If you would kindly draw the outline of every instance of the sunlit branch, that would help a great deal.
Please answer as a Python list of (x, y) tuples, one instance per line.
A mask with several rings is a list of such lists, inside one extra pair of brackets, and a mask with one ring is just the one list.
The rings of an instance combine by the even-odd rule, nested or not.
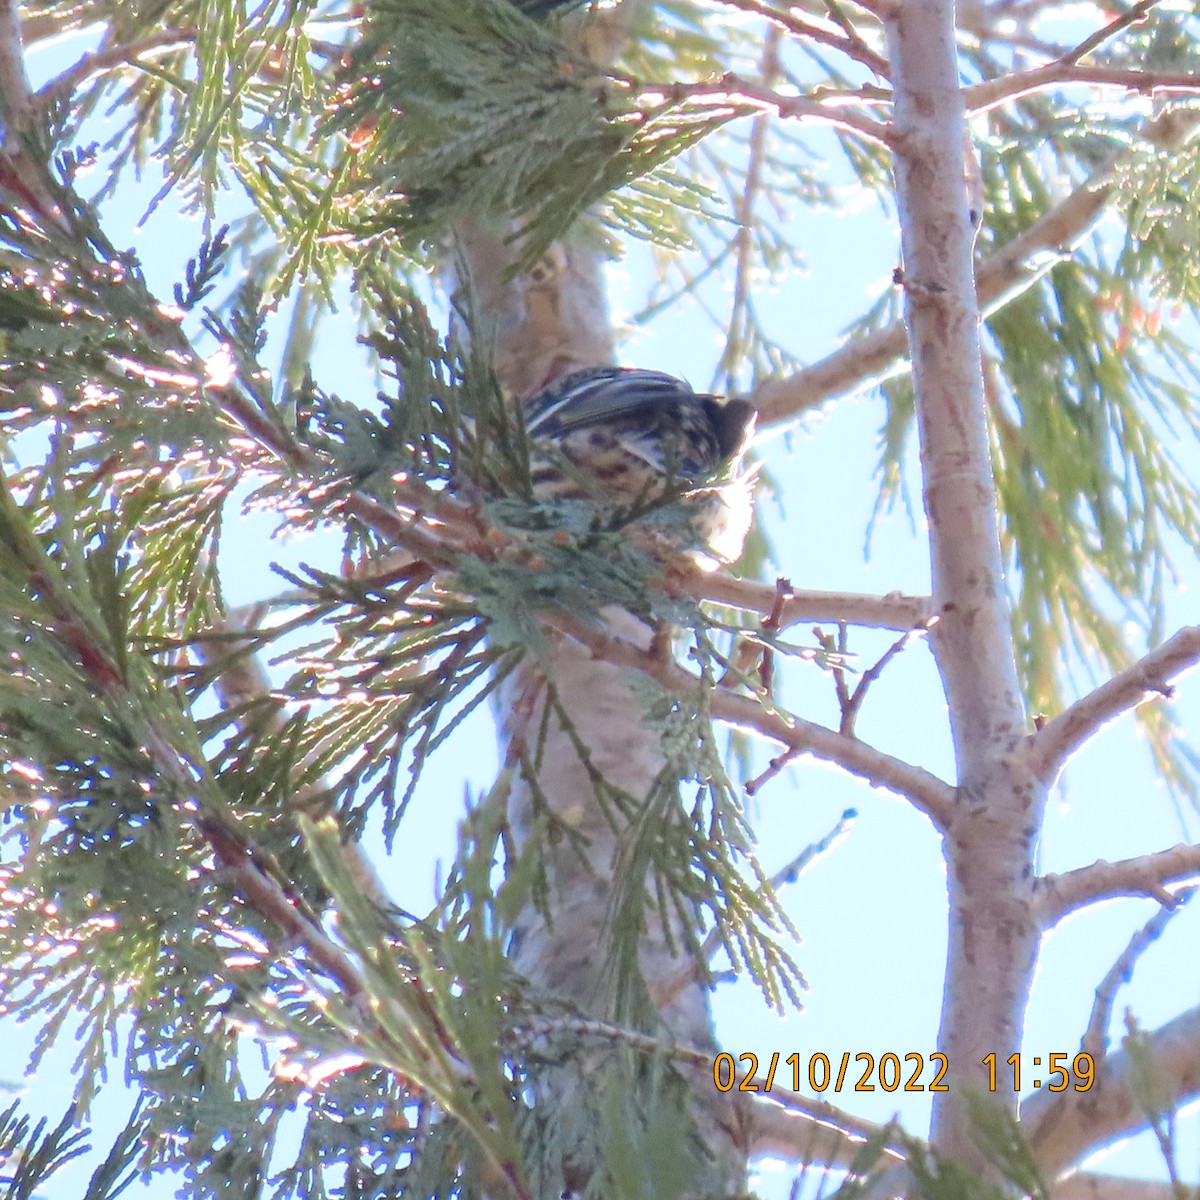
[[(874, 785), (902, 795), (943, 829), (950, 818), (955, 795), (954, 789), (931, 773), (859, 741), (764, 704), (761, 699), (716, 688), (706, 700), (713, 718), (757, 733), (797, 752), (828, 761)], [(597, 624), (560, 611), (544, 614), (545, 624), (582, 643), (596, 658), (643, 672), (676, 694), (688, 694), (703, 685), (699, 678), (653, 648), (646, 651)]]
[(1058, 61), (1047, 65), (970, 86), (964, 90), (968, 110), (974, 112), (988, 111), (1007, 101), (1054, 87), (1077, 85), (1118, 89), (1146, 94), (1161, 92), (1200, 93), (1200, 76), (1181, 72), (1153, 72), (1117, 68), (1097, 67), (1062, 61)]
[(792, 589), (779, 606), (777, 587), (721, 573), (708, 574), (698, 571), (672, 584), (686, 594), (766, 616), (773, 614), (778, 606), (778, 622), (781, 629), (802, 622), (839, 622), (866, 627), (907, 631), (928, 622), (932, 612), (932, 600), (927, 596), (913, 596), (897, 592), (880, 595), (800, 589)]
[(1200, 845), (1179, 844), (1167, 850), (1110, 863), (1104, 860), (1067, 872), (1042, 876), (1034, 883), (1034, 907), (1036, 916), (1044, 928), (1050, 928), (1069, 913), (1102, 900), (1125, 896), (1144, 896), (1152, 898), (1169, 907), (1177, 903), (1178, 897), (1167, 889), (1167, 885), (1200, 876)]
[(0, 97), (3, 103), (5, 129), (9, 132), (22, 128), (31, 111), (32, 95), (24, 61), (17, 0), (0, 0)]
[[(1043, 1174), (1052, 1178), (1099, 1149), (1146, 1126), (1148, 1120), (1143, 1103), (1138, 1097), (1136, 1080), (1143, 1069), (1125, 1049), (1095, 1061), (1092, 1085), (1085, 1091), (1075, 1091), (1073, 1085), (1057, 1095), (1042, 1091), (1022, 1104), (1022, 1124)], [(1200, 1008), (1193, 1008), (1145, 1036), (1154, 1067), (1156, 1094), (1178, 1107), (1200, 1094)]]
[(1185, 627), (1130, 667), (1114, 676), (1050, 721), (1027, 739), (1027, 762), (1034, 774), (1049, 785), (1056, 779), (1068, 759), (1106, 724), (1147, 700), (1159, 697), (1171, 698), (1171, 682), (1200, 662), (1200, 626)]
[(1073, 49), (1062, 55), (1059, 61), (1067, 63), (1075, 63), (1088, 55), (1128, 27), (1144, 20), (1160, 0), (1140, 0), (1107, 24), (1076, 45)]
[(1167, 925), (1196, 893), (1196, 887), (1187, 887), (1176, 890), (1174, 906), (1160, 908), (1144, 926), (1136, 932), (1096, 989), (1095, 999), (1087, 1028), (1081, 1040), (1080, 1050), (1098, 1058), (1107, 1052), (1109, 1044), (1108, 1034), (1115, 998), (1121, 986), (1130, 982), (1139, 958), (1161, 935)]
[(1071, 1176), (1052, 1186), (1051, 1193), (1053, 1200), (1179, 1200), (1179, 1192), (1170, 1182), (1137, 1179), (1080, 1172)]
[[(758, 1157), (773, 1157), (833, 1167), (851, 1166), (869, 1139), (881, 1140), (886, 1130), (849, 1114), (832, 1105), (779, 1087), (776, 1080), (768, 1098), (756, 1098), (750, 1111), (750, 1153)], [(899, 1145), (882, 1141), (881, 1156), (890, 1161), (902, 1161), (903, 1153)]]
[[(985, 315), (1030, 287), (1081, 239), (1103, 211), (1113, 188), (1113, 166), (1110, 162), (1015, 238), (984, 260), (976, 270), (977, 299)], [(832, 398), (869, 387), (908, 371), (906, 331), (901, 320), (884, 328), (852, 339), (845, 346), (809, 367), (782, 379), (768, 380), (755, 392), (754, 400), (759, 412), (759, 428), (792, 420)]]
[(665, 97), (670, 103), (681, 103), (688, 99), (709, 100), (719, 104), (741, 105), (751, 109), (773, 112), (786, 119), (812, 119), (824, 122), (885, 146), (890, 146), (893, 137), (886, 125), (808, 96), (784, 95), (762, 84), (728, 73), (715, 80), (658, 84), (641, 82), (638, 87), (641, 94)]
[[(449, 568), (455, 564), (454, 548), (485, 548), (483, 527), (470, 506), (412, 480), (396, 484), (395, 498), (400, 509), (407, 509), (407, 515), (357, 490), (350, 490), (339, 499), (340, 506), (396, 548), (407, 550), (416, 558), (435, 567)], [(320, 462), (310, 450), (261, 413), (235, 385), (207, 388), (220, 405), (253, 439), (298, 473), (317, 479), (324, 473)]]
[(116, 66), (131, 64), (136, 65), (140, 58), (157, 50), (166, 51), (184, 46), (194, 41), (196, 30), (189, 28), (174, 28), (157, 31), (133, 42), (110, 46), (87, 52), (72, 66), (54, 77), (42, 86), (36, 94), (37, 103), (44, 105), (50, 101), (68, 97), (94, 75)]
[(778, 29), (826, 45), (843, 53), (860, 63), (882, 78), (888, 78), (888, 64), (886, 58), (871, 49), (861, 37), (844, 32), (836, 32), (835, 28), (819, 25), (799, 15), (795, 9), (782, 10), (760, 0), (721, 0), (724, 4), (764, 18)]

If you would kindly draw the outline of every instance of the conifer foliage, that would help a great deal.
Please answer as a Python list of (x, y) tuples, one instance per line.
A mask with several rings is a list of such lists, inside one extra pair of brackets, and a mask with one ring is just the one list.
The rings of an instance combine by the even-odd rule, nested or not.
[[(1069, 11), (1051, 1), (837, 0), (369, 0), (365, 3), (6, 3), (0, 23), (0, 417), (6, 453), (0, 500), (0, 1006), (38, 1028), (38, 1060), (58, 1038), (78, 1037), (76, 1104), (53, 1130), (12, 1108), (0, 1115), (3, 1196), (53, 1196), (108, 1072), (124, 1074), (139, 1095), (126, 1129), (77, 1195), (107, 1200), (161, 1173), (185, 1196), (221, 1200), (735, 1196), (755, 1154), (844, 1174), (845, 1195), (1045, 1195), (1095, 1147), (1143, 1124), (1158, 1130), (1175, 1181), (1168, 1115), (1195, 1096), (1200, 1063), (1194, 1011), (1107, 1054), (1115, 986), (1186, 898), (1200, 855), (1190, 843), (1057, 876), (1036, 873), (1034, 834), (1063, 763), (1104, 724), (1200, 661), (1196, 627), (1164, 637), (1174, 559), (1200, 545), (1200, 496), (1181, 462), (1198, 449), (1195, 229), (1197, 17), (1163, 0)], [(638, 497), (626, 507), (534, 497), (521, 393), (506, 363), (546, 355), (542, 316), (556, 313), (548, 362), (580, 366), (572, 281), (635, 242), (649, 245), (660, 279), (644, 318), (677, 304), (711, 316), (723, 342), (722, 382), (752, 395), (766, 430), (881, 383), (880, 506), (901, 495), (914, 432), (930, 533), (931, 595), (862, 596), (751, 578), (771, 549), (755, 539), (740, 567), (707, 574), (653, 533), (687, 526), (686, 496)], [(716, 1091), (707, 995), (719, 976), (741, 976), (780, 1012), (799, 1006), (804, 953), (777, 887), (793, 881), (823, 842), (771, 879), (758, 864), (751, 796), (807, 755), (897, 794), (944, 836), (951, 890), (942, 1046), (955, 1090), (936, 1099), (931, 1131), (880, 1128), (776, 1086), (771, 1100)], [(1041, 936), (1073, 911), (1131, 893), (1163, 905), (1099, 988), (1082, 1048), (1095, 1064), (1096, 1093), (984, 1104), (968, 1094), (966, 1064), (1017, 1053)], [(757, 279), (794, 277), (804, 216), (828, 210), (847, 186), (899, 213), (905, 265), (837, 350), (808, 367), (765, 317)], [(501, 709), (501, 772), (464, 810), (456, 856), (427, 912), (393, 905), (386, 880), (425, 862), (405, 820), (428, 765), (489, 702)], [(912, 642), (926, 642), (947, 698), (955, 761), (951, 778), (858, 738), (855, 723), (879, 674)], [(248, 610), (228, 606), (221, 575), (247, 509), (273, 513), (280, 532), (335, 531), (342, 559), (279, 572), (279, 593)], [(110, 242), (111, 215), (141, 172), (163, 180), (148, 209), (199, 213), (205, 230), (160, 295), (138, 253)], [(604, 731), (577, 702), (594, 679), (635, 715), (646, 778), (618, 784), (597, 764)], [(1140, 710), (1157, 769), (1182, 799), (1195, 795), (1194, 757), (1162, 704)], [(321, 320), (340, 306), (358, 318), (362, 387), (327, 375)], [(791, 672), (824, 673), (841, 717), (830, 726), (788, 707)], [(851, 652), (863, 627), (896, 640), (865, 670)], [(585, 783), (564, 796), (555, 754)], [(51, 76), (33, 91), (22, 62)], [(443, 318), (431, 280), (453, 294)], [(563, 953), (583, 966), (555, 981)]]

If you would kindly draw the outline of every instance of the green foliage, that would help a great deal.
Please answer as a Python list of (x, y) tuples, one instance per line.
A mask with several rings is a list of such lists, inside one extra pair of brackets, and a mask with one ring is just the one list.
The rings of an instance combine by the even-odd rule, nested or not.
[[(56, 1128), (47, 1129), (48, 1122), (43, 1118), (33, 1125), (28, 1117), (20, 1114), (19, 1104), (15, 1103), (0, 1113), (0, 1160), (4, 1165), (5, 1178), (1, 1184), (4, 1200), (36, 1200), (40, 1194), (37, 1190), (60, 1168), (87, 1151), (86, 1133), (75, 1129), (74, 1112), (69, 1109)], [(104, 1200), (98, 1192), (94, 1200)], [(114, 1194), (106, 1190), (102, 1196)], [(93, 1200), (90, 1189), (88, 1200)]]
[[(532, 262), (587, 209), (662, 165), (745, 109), (734, 102), (716, 110), (667, 95), (640, 96), (634, 80), (607, 81), (601, 69), (569, 51), (551, 31), (522, 16), (507, 0), (474, 0), (433, 5), (405, 0), (376, 0), (368, 30), (355, 55), (356, 79), (321, 132), (343, 131), (350, 137), (355, 171), (365, 184), (353, 199), (359, 236), (394, 230), (411, 240), (437, 238), (457, 219), (517, 218), (524, 226), (523, 260)], [(615, 222), (626, 229), (664, 225), (668, 209), (661, 189), (642, 187), (629, 202), (616, 198)], [(668, 197), (677, 202), (686, 193), (677, 186)]]

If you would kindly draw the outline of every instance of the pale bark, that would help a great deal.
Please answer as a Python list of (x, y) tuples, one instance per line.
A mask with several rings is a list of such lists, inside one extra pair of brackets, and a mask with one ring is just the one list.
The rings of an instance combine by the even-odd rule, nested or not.
[(979, 315), (972, 269), (972, 229), (964, 189), (964, 101), (959, 85), (952, 0), (909, 0), (887, 6), (884, 19), (895, 87), (896, 180), (904, 262), (903, 283), (916, 397), (926, 513), (929, 519), (935, 619), (929, 638), (947, 696), (958, 778), (958, 798), (946, 835), (950, 916), (946, 993), (937, 1045), (950, 1059), (950, 1091), (935, 1102), (932, 1137), (938, 1151), (966, 1163), (983, 1164), (972, 1136), (966, 1098), (986, 1053), (1004, 1058), (1016, 1050), (1041, 933), (1031, 907), (1032, 853), (1046, 791), (1020, 763), (1023, 718), (1001, 565), (980, 366)]
[(1179, 844), (1166, 850), (1116, 862), (1102, 860), (1072, 871), (1039, 877), (1034, 886), (1035, 913), (1042, 928), (1050, 928), (1066, 915), (1103, 900), (1125, 896), (1141, 896), (1153, 898), (1169, 908), (1175, 904), (1177, 898), (1167, 890), (1167, 885), (1192, 879), (1200, 875), (1200, 845)]
[[(1114, 188), (1114, 169), (1111, 163), (1095, 173), (1037, 221), (980, 263), (975, 278), (979, 306), (985, 313), (993, 311), (1037, 282), (1054, 263), (1061, 261), (1095, 224), (1106, 206)], [(754, 395), (762, 426), (788, 422), (829, 400), (876, 385), (908, 370), (906, 329), (900, 321), (875, 332), (856, 338), (816, 363), (789, 376), (765, 381)]]
[[(1095, 1061), (1095, 1083), (1087, 1092), (1068, 1091), (1055, 1095), (1043, 1092), (1022, 1105), (1022, 1126), (1044, 1175), (1051, 1178), (1084, 1159), (1087, 1155), (1147, 1125), (1147, 1114), (1131, 1083), (1138, 1069), (1125, 1049)], [(1177, 1107), (1200, 1095), (1200, 1009), (1191, 1009), (1148, 1035), (1156, 1096)]]
[(1200, 625), (1182, 628), (1160, 646), (1077, 701), (1030, 737), (1027, 750), (1030, 768), (1049, 785), (1054, 783), (1069, 757), (1108, 723), (1149, 699), (1172, 697), (1172, 682), (1194, 667), (1200, 659)]

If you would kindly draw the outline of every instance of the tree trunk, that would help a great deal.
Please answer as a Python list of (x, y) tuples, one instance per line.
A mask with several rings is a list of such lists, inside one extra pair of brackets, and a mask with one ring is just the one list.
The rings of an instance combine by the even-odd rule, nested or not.
[[(917, 407), (925, 506), (929, 524), (935, 614), (931, 644), (947, 696), (957, 769), (958, 801), (946, 834), (950, 914), (947, 974), (938, 1048), (949, 1057), (949, 1091), (936, 1097), (932, 1135), (938, 1150), (965, 1163), (983, 1164), (970, 1132), (967, 1098), (985, 1087), (983, 1057), (994, 1052), (1001, 1062), (1018, 1049), (1040, 933), (1032, 908), (1033, 852), (1047, 793), (1023, 763), (1024, 723), (1001, 563), (982, 383), (972, 248), (973, 231), (966, 191), (964, 106), (958, 76), (952, 0), (909, 0), (888, 5), (885, 22), (895, 85), (896, 179), (904, 262), (903, 279)], [(1015, 1094), (1000, 1097), (1015, 1112)]]
[[(596, 788), (615, 789), (631, 801), (633, 819), (657, 786), (665, 764), (658, 729), (648, 728), (642, 704), (624, 669), (594, 659), (585, 647), (549, 632), (543, 660), (527, 660), (497, 691), (503, 756), (509, 754), (514, 739), (537, 738), (537, 780), (516, 777), (509, 800), (509, 819), (516, 849), (544, 854), (549, 920), (531, 903), (517, 920), (511, 951), (514, 963), (538, 994), (567, 1002), (584, 1015), (612, 1019), (613, 990), (608, 948), (631, 931), (611, 929), (615, 878), (630, 817), (614, 820), (613, 806), (601, 804)], [(476, 227), (461, 231), (457, 259), (466, 269), (475, 324), (471, 337), (487, 337), (502, 386), (524, 399), (551, 381), (579, 368), (612, 363), (614, 355), (599, 255), (576, 245), (556, 244), (531, 270), (507, 278), (515, 254), (502, 238)], [(649, 993), (690, 971), (696, 978), (681, 987), (673, 986), (650, 1031), (663, 1040), (698, 1048), (715, 1047), (707, 986), (689, 948), (697, 939), (647, 905), (644, 926), (638, 933), (639, 967)], [(705, 1195), (735, 1195), (743, 1189), (747, 1152), (735, 1102), (700, 1081), (691, 1107), (698, 1135), (712, 1158), (697, 1184)], [(588, 1065), (582, 1058), (552, 1076), (538, 1103), (552, 1106), (567, 1123)], [(603, 615), (610, 631), (644, 649), (650, 645), (652, 629), (628, 613), (610, 609)], [(569, 1162), (560, 1193), (582, 1190), (592, 1163)], [(542, 730), (548, 678), (566, 721), (555, 710)], [(547, 825), (577, 836), (547, 836)]]

